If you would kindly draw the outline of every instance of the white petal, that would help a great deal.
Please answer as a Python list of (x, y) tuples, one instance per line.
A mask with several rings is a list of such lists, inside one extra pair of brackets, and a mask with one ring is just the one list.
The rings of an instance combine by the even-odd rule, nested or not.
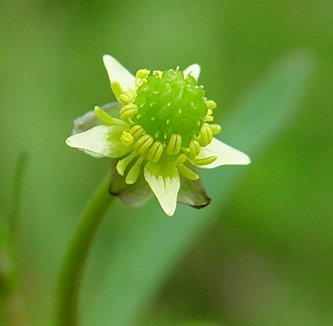
[(149, 162), (145, 165), (144, 172), (145, 179), (157, 198), (162, 208), (167, 215), (172, 216), (176, 209), (177, 201), (177, 197), (180, 187), (180, 182), (177, 168), (174, 166), (163, 166), (162, 164)]
[(96, 126), (84, 132), (71, 136), (66, 140), (66, 144), (71, 147), (81, 149), (85, 151), (89, 154), (96, 157), (105, 157), (109, 156), (109, 151), (110, 153), (108, 142), (107, 140), (109, 132), (109, 127), (105, 126)]
[(109, 55), (104, 55), (103, 57), (103, 61), (108, 74), (109, 79), (111, 84), (114, 83), (118, 83), (122, 89), (124, 91), (135, 90), (135, 77), (113, 57)]
[(197, 64), (193, 64), (191, 65), (184, 70), (184, 77), (185, 77), (190, 74), (197, 80), (199, 79), (200, 73), (201, 70), (200, 65)]
[(217, 159), (213, 163), (199, 167), (206, 168), (214, 168), (223, 165), (246, 165), (251, 162), (250, 158), (244, 153), (236, 149), (231, 147), (215, 138), (213, 138), (212, 142), (208, 145), (206, 147), (202, 148), (198, 158), (201, 158), (213, 156), (217, 156)]
[(121, 142), (120, 138), (125, 126), (109, 126), (101, 125), (92, 128), (84, 132), (76, 134), (71, 136), (66, 140), (66, 144), (71, 147), (80, 149), (90, 155), (94, 157), (107, 157), (116, 158), (121, 156), (127, 153), (130, 149), (130, 147), (126, 146)]

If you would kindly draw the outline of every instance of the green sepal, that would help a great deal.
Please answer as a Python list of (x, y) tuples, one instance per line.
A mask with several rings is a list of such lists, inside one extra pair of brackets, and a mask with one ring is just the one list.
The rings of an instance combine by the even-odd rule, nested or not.
[(145, 180), (142, 171), (134, 184), (128, 185), (125, 181), (125, 177), (119, 175), (117, 171), (116, 166), (118, 161), (117, 159), (112, 161), (111, 180), (109, 190), (110, 194), (118, 197), (126, 204), (132, 207), (136, 207), (144, 205), (153, 195), (152, 191), (147, 184)]
[(184, 204), (198, 209), (207, 206), (211, 202), (211, 198), (207, 194), (200, 180), (189, 180), (181, 176), (180, 179), (180, 184), (181, 184), (177, 199), (178, 203)]
[[(102, 125), (102, 122), (97, 117), (93, 109), (80, 117), (74, 120), (74, 126), (72, 131), (72, 135), (73, 135), (84, 132), (96, 126), (101, 125)], [(113, 103), (108, 103), (100, 107), (104, 112), (111, 116), (115, 118), (119, 118), (119, 110), (121, 106), (121, 104), (117, 102), (111, 102)]]

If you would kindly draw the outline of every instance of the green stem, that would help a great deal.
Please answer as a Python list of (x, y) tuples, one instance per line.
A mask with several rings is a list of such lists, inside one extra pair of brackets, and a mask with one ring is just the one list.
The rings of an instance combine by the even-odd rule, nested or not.
[(109, 174), (96, 189), (87, 203), (80, 217), (79, 223), (71, 240), (61, 269), (57, 295), (56, 318), (56, 326), (78, 326), (78, 303), (79, 289), (83, 270), (87, 257), (90, 248), (97, 229), (113, 197), (108, 192), (108, 188), (110, 180)]
[(28, 160), (28, 155), (26, 152), (22, 152), (19, 156), (16, 164), (15, 171), (13, 187), (13, 197), (11, 209), (10, 220), (10, 226), (12, 230), (15, 240), (17, 235), (17, 229), (18, 221), (20, 210), (22, 199), (22, 195), (23, 181), (25, 173)]

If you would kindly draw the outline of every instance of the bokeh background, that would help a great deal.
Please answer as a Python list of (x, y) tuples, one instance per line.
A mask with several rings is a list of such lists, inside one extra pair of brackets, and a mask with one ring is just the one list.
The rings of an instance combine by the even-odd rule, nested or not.
[[(96, 185), (110, 167), (109, 160), (97, 160), (65, 146), (64, 140), (70, 133), (73, 120), (93, 107), (113, 100), (101, 59), (104, 53), (114, 54), (131, 72), (143, 67), (161, 69), (179, 66), (184, 68), (194, 62), (200, 63), (202, 68), (201, 82), (205, 85), (208, 97), (217, 100), (221, 113), (218, 119), (223, 128), (222, 139), (231, 139), (235, 147), (247, 151), (254, 163), (246, 167), (228, 167), (204, 173), (203, 178), (213, 199), (211, 207), (200, 211), (181, 206), (173, 218), (164, 216), (154, 199), (145, 208), (131, 209), (116, 200), (102, 223), (89, 259), (82, 290), (80, 315), (83, 325), (206, 325), (333, 325), (333, 319), (333, 110), (332, 88), (333, 84), (333, 2), (328, 0), (278, 1), (156, 1), (151, 0), (133, 1), (16, 1), (0, 2), (0, 111), (0, 206), (4, 215), (10, 215), (17, 160), (23, 151), (28, 156), (23, 183), (17, 237), (18, 257), (20, 268), (19, 288), (20, 304), (28, 324), (42, 326), (52, 324), (56, 280), (62, 257), (83, 205)], [(294, 113), (281, 116), (269, 135), (270, 125), (277, 103)], [(273, 85), (260, 110), (254, 110), (256, 95), (265, 92), (266, 82)], [(273, 81), (285, 59), (292, 58), (276, 87)], [(233, 134), (228, 120), (243, 122)], [(244, 119), (233, 118), (234, 110), (246, 112)], [(257, 130), (263, 140), (253, 145)], [(253, 99), (247, 108), (248, 93)], [(291, 78), (287, 88), (283, 78)], [(247, 136), (242, 138), (243, 128)]]

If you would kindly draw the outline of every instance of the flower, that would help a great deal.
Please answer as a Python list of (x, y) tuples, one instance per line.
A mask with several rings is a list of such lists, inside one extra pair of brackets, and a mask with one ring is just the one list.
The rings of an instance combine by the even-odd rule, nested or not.
[(95, 157), (107, 157), (115, 159), (114, 161), (110, 192), (130, 204), (139, 204), (147, 200), (154, 193), (166, 214), (171, 216), (175, 213), (177, 201), (195, 207), (204, 207), (211, 201), (202, 186), (195, 168), (213, 168), (223, 165), (243, 165), (251, 163), (248, 156), (213, 137), (221, 131), (220, 125), (212, 123), (214, 119), (213, 113), (217, 106), (215, 102), (206, 98), (203, 86), (197, 85), (201, 67), (196, 63), (182, 71), (178, 68), (164, 71), (141, 69), (137, 71), (135, 77), (114, 58), (107, 54), (103, 58), (113, 92), (118, 102), (99, 107), (74, 121), (73, 134), (66, 141), (68, 146), (80, 149)]

